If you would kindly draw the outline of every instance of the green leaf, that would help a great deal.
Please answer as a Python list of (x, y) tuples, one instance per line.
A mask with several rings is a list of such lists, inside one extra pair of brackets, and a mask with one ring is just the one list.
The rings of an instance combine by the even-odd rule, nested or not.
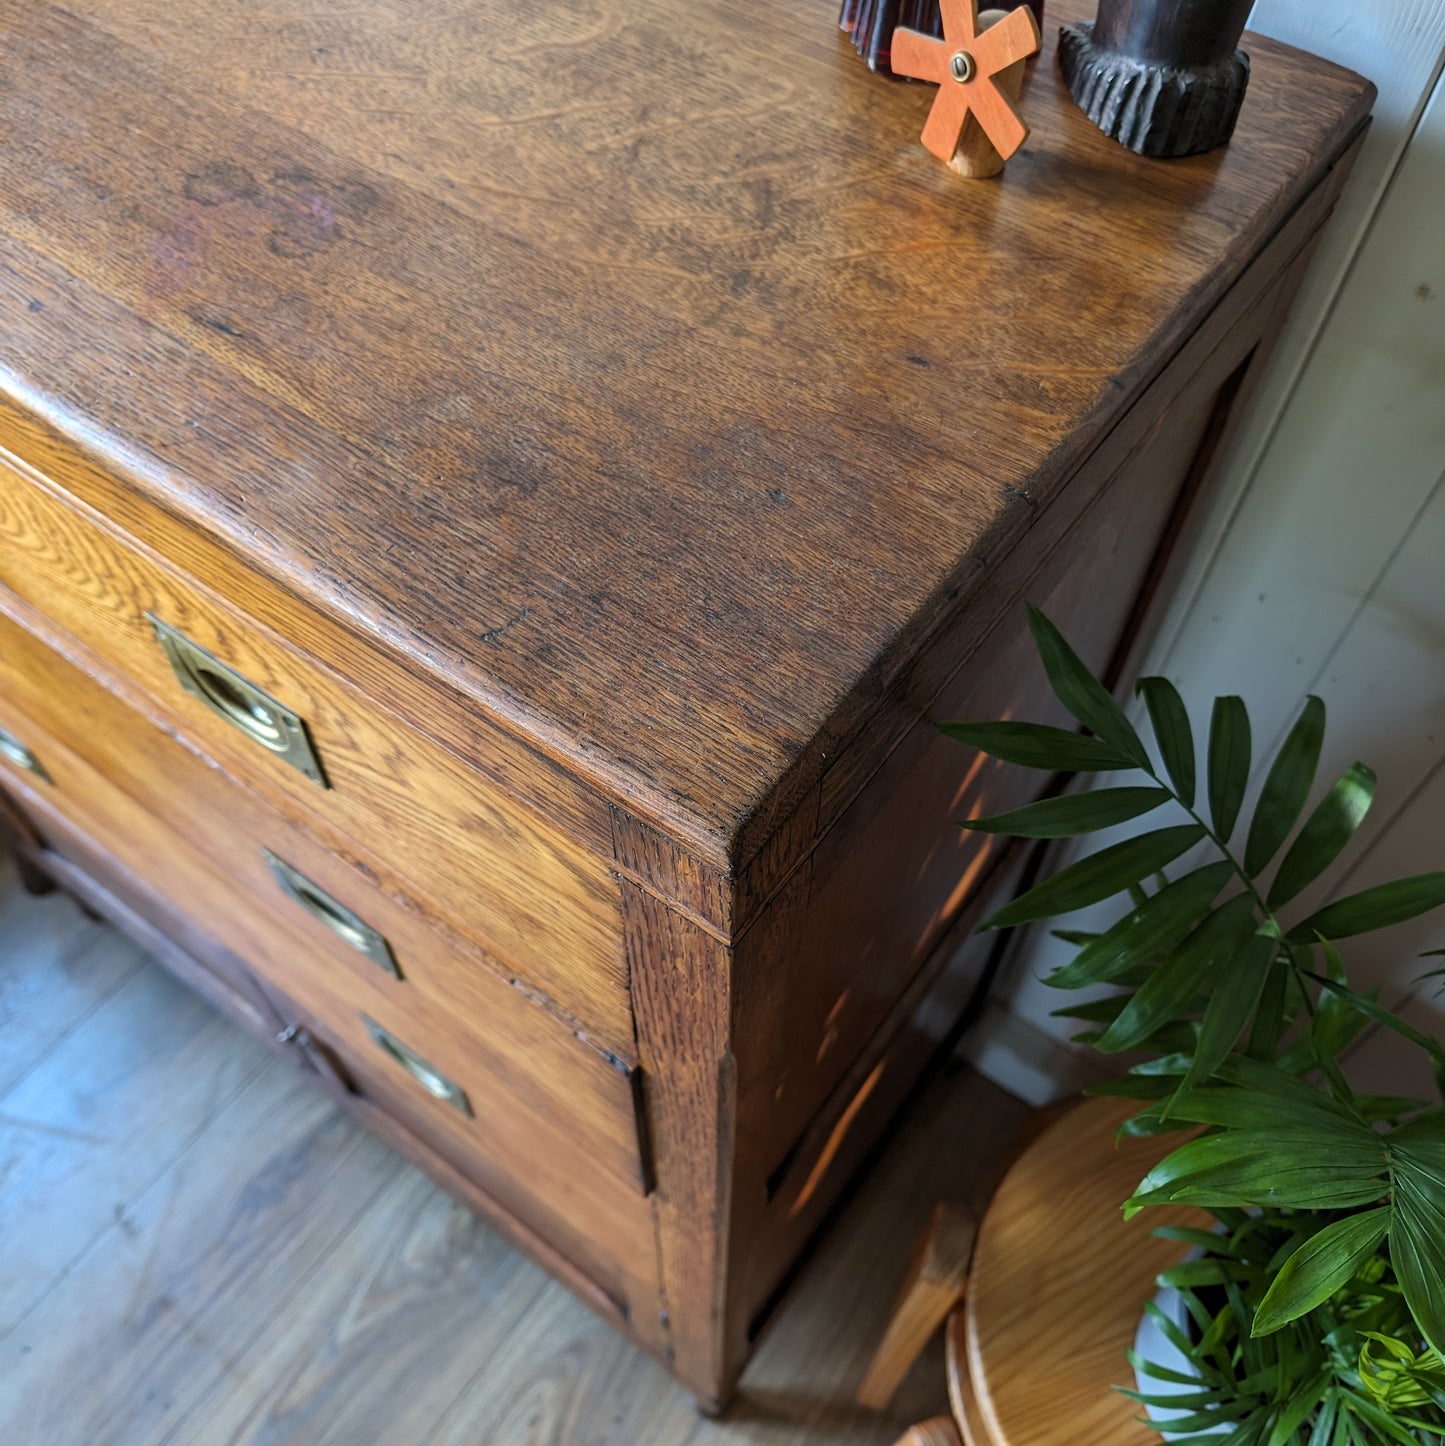
[(1098, 931), (1058, 929), (1050, 931), (1051, 935), (1062, 942), (1070, 944), (1076, 947), (1081, 947), (1099, 936)]
[(1179, 1125), (1161, 1119), (1155, 1110), (1146, 1109), (1126, 1120), (1116, 1131), (1116, 1142), (1128, 1138), (1144, 1138), (1178, 1131)]
[(1120, 994), (1093, 999), (1050, 1011), (1050, 1017), (1070, 1018), (1093, 1023), (1111, 1023), (1126, 1004), (1128, 996)]
[(1147, 677), (1139, 680), (1135, 688), (1146, 703), (1154, 733), (1168, 774), (1185, 806), (1193, 807), (1196, 793), (1196, 767), (1195, 744), (1187, 710), (1177, 690), (1167, 679), (1160, 677)]
[(1243, 1208), (1275, 1206), (1293, 1209), (1344, 1209), (1378, 1202), (1387, 1189), (1382, 1141), (1366, 1126), (1343, 1121), (1335, 1125), (1297, 1125), (1285, 1130), (1236, 1130), (1195, 1139), (1172, 1152), (1147, 1175), (1125, 1207), (1126, 1217), (1151, 1204), (1176, 1203)]
[(1178, 1092), (1183, 1095), (1210, 1078), (1234, 1048), (1260, 1000), (1273, 958), (1278, 948), (1277, 940), (1256, 934), (1245, 941), (1228, 963), (1215, 985), (1205, 1010), (1193, 1059)]
[(1377, 886), (1343, 898), (1316, 912), (1290, 930), (1286, 937), (1291, 942), (1314, 942), (1317, 936), (1335, 940), (1368, 932), (1416, 917), (1445, 904), (1445, 871), (1418, 875)]
[(1086, 1087), (1083, 1092), (1088, 1097), (1113, 1097), (1151, 1101), (1161, 1099), (1172, 1092), (1173, 1084), (1168, 1078), (1126, 1075), (1116, 1079), (1097, 1082)]
[(1431, 1186), (1419, 1181), (1396, 1164), (1394, 1210), (1389, 1233), (1390, 1259), (1410, 1311), (1426, 1340), (1436, 1350), (1445, 1355), (1445, 1236), (1445, 1201), (1431, 1200)]
[(1253, 933), (1256, 926), (1253, 902), (1248, 895), (1240, 894), (1227, 901), (1203, 921), (1155, 971), (1096, 1043), (1097, 1050), (1107, 1053), (1135, 1048), (1165, 1024), (1183, 1016), (1202, 989), (1211, 986), (1217, 973)]
[(1001, 721), (997, 722), (947, 722), (937, 725), (944, 734), (977, 750), (1006, 762), (1050, 772), (1072, 772), (1111, 770), (1133, 767), (1132, 758), (1105, 741), (1052, 726), (1022, 722)]
[(1274, 1058), (1287, 1023), (1286, 1009), (1289, 987), (1289, 971), (1284, 959), (1277, 953), (1268, 966), (1264, 984), (1247, 1046), (1249, 1054), (1256, 1060), (1269, 1060)]
[(1285, 1408), (1264, 1446), (1288, 1446), (1296, 1439), (1296, 1434), (1311, 1414), (1321, 1405), (1332, 1378), (1330, 1371), (1326, 1370), (1317, 1374), (1297, 1390)]
[(1173, 1076), (1182, 1077), (1187, 1071), (1190, 1061), (1188, 1056), (1181, 1054), (1167, 1054), (1143, 1060), (1130, 1068), (1130, 1074), (1142, 1076)]
[(1355, 1096), (1355, 1105), (1362, 1118), (1371, 1121), (1397, 1122), (1405, 1116), (1429, 1108), (1428, 1102), (1409, 1097), (1385, 1095), (1364, 1094)]
[(1238, 1252), (1231, 1244), (1229, 1236), (1208, 1230), (1184, 1226), (1160, 1226), (1153, 1229), (1150, 1233), (1157, 1238), (1185, 1242), (1211, 1254), (1218, 1254), (1237, 1258)]
[(1290, 1099), (1271, 1096), (1244, 1088), (1205, 1087), (1194, 1091), (1173, 1104), (1173, 1117), (1177, 1125), (1203, 1124), (1230, 1129), (1263, 1132), (1307, 1128), (1332, 1133), (1340, 1130), (1342, 1125), (1353, 1128), (1357, 1123), (1353, 1116), (1329, 1095), (1305, 1086), (1313, 1097), (1302, 1104)]
[(1134, 966), (1169, 954), (1180, 943), (1233, 876), (1233, 869), (1226, 861), (1204, 866), (1173, 882), (1130, 911), (1103, 934), (1088, 942), (1074, 959), (1048, 976), (1046, 982), (1058, 988), (1078, 988), (1091, 983), (1114, 981)]
[(1108, 898), (1171, 863), (1204, 836), (1204, 830), (1196, 825), (1184, 825), (1155, 831), (1113, 845), (1072, 864), (993, 914), (979, 927), (985, 930), (1007, 927), (1073, 911)]
[(1320, 1411), (1315, 1420), (1306, 1446), (1330, 1446), (1334, 1434), (1339, 1405), (1339, 1397), (1336, 1388), (1332, 1387), (1326, 1393)]
[(1077, 656), (1059, 631), (1041, 611), (1029, 606), (1028, 622), (1050, 683), (1057, 697), (1074, 717), (1093, 733), (1125, 754), (1134, 765), (1147, 771), (1151, 769), (1151, 760), (1131, 724), (1114, 698)]
[(1006, 813), (983, 819), (963, 821), (960, 826), (969, 830), (1032, 838), (1057, 838), (1074, 836), (1103, 829), (1137, 818), (1173, 800), (1169, 790), (1162, 787), (1120, 787), (1073, 794), (1043, 800)]
[[(1361, 1381), (1375, 1402), (1386, 1408), (1414, 1408), (1436, 1406), (1445, 1409), (1445, 1363), (1437, 1352), (1428, 1347), (1418, 1354), (1413, 1345), (1397, 1337), (1370, 1330), (1360, 1330), (1365, 1342), (1360, 1351), (1358, 1367)], [(1445, 1429), (1438, 1424), (1434, 1429), (1438, 1433)]]
[[(1353, 1008), (1342, 994), (1332, 989), (1322, 987), (1308, 1036), (1302, 1035), (1297, 1043), (1307, 1046), (1316, 1059), (1337, 1059), (1351, 1042), (1368, 1027), (1369, 1019)], [(1328, 977), (1341, 985), (1345, 978), (1344, 967), (1332, 945), (1326, 942), (1324, 948)], [(1378, 991), (1372, 990), (1368, 997), (1373, 999)]]
[(1372, 1429), (1368, 1435), (1357, 1435), (1351, 1439), (1360, 1442), (1365, 1446), (1378, 1446), (1387, 1438), (1401, 1446), (1420, 1446), (1420, 1437), (1394, 1416), (1362, 1396), (1352, 1396), (1349, 1401), (1349, 1408)]
[(1208, 754), (1208, 788), (1210, 815), (1219, 838), (1227, 842), (1233, 831), (1249, 778), (1251, 755), (1251, 735), (1249, 719), (1243, 700), (1236, 696), (1216, 697), (1211, 720)]
[(1228, 1280), (1239, 1280), (1248, 1279), (1251, 1273), (1249, 1267), (1236, 1263), (1229, 1263), (1213, 1258), (1201, 1258), (1185, 1261), (1163, 1272), (1155, 1280), (1160, 1287), (1181, 1289), (1224, 1284)]
[(1332, 978), (1307, 972), (1306, 976), (1337, 994), (1353, 1008), (1372, 1021), (1400, 1035), (1430, 1053), (1437, 1062), (1445, 1062), (1445, 1045), (1411, 1026), (1394, 1013), (1367, 996), (1359, 995)]
[(1286, 1074), (1273, 1065), (1245, 1055), (1232, 1055), (1221, 1064), (1217, 1073), (1221, 1080), (1261, 1099), (1273, 1099), (1293, 1114), (1300, 1117), (1317, 1114), (1336, 1119), (1356, 1120), (1353, 1113), (1305, 1081)]
[(1326, 710), (1322, 700), (1312, 694), (1271, 765), (1252, 819), (1244, 856), (1244, 870), (1252, 877), (1260, 873), (1274, 856), (1300, 817), (1313, 783), (1324, 737)]
[(1391, 1207), (1383, 1206), (1339, 1219), (1310, 1237), (1287, 1258), (1257, 1309), (1251, 1330), (1253, 1336), (1268, 1335), (1323, 1303), (1349, 1282), (1385, 1238), (1391, 1223)]
[(1317, 878), (1342, 851), (1368, 812), (1374, 794), (1376, 775), (1366, 766), (1357, 762), (1350, 767), (1316, 808), (1285, 855), (1269, 891), (1267, 901), (1272, 910), (1286, 904)]
[(1152, 1379), (1183, 1385), (1193, 1386), (1198, 1384), (1199, 1377), (1180, 1372), (1145, 1360), (1136, 1353), (1132, 1347), (1126, 1350), (1126, 1358), (1136, 1374)]

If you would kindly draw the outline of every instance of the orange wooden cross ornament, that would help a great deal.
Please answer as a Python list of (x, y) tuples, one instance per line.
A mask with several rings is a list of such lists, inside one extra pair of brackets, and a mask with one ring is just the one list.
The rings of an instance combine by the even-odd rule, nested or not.
[(1040, 31), (1032, 10), (1022, 5), (988, 28), (980, 30), (977, 0), (939, 0), (945, 38), (940, 39), (901, 26), (894, 31), (889, 63), (894, 73), (938, 84), (939, 90), (922, 133), (923, 145), (944, 162), (952, 161), (970, 113), (1004, 161), (1015, 153), (1030, 133), (1013, 102), (994, 79), (1008, 67), (1039, 51)]

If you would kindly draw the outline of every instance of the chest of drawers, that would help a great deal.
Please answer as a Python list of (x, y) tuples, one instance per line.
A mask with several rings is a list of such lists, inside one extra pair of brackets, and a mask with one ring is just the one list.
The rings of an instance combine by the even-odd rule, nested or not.
[(0, 815), (31, 876), (67, 886), (306, 1069), (715, 1406), (726, 1398), (792, 1266), (968, 1002), (991, 947), (968, 928), (1021, 867), (1002, 842), (959, 833), (956, 818), (1024, 801), (1026, 785), (940, 738), (939, 719), (1049, 712), (1023, 629), (1023, 599), (1043, 605), (1098, 668), (1120, 660), (1332, 206), (1373, 96), (1359, 76), (1256, 40), (1252, 89), (1230, 149), (1166, 167), (1113, 148), (1067, 101), (1048, 42), (1025, 93), (1035, 135), (1000, 182), (963, 184), (914, 144), (927, 94), (870, 78), (804, 0), (699, 7), (386, 0), (346, 13), (298, 0), (265, 7), (100, 0), (85, 13), (4, 0), (0, 29)]

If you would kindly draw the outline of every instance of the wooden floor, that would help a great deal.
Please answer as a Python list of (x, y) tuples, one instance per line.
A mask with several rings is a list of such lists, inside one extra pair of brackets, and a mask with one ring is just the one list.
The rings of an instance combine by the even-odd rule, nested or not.
[(0, 1441), (7, 1446), (208, 1446), (234, 1442), (414, 1446), (891, 1446), (902, 1424), (944, 1409), (941, 1354), (936, 1346), (909, 1379), (888, 1422), (850, 1406), (850, 1397), (881, 1326), (911, 1243), (937, 1197), (982, 1204), (1027, 1111), (1010, 1097), (966, 1071), (943, 1080), (921, 1101), (866, 1188), (841, 1216), (770, 1329), (726, 1421), (706, 1422), (660, 1369), (622, 1343), (561, 1288), (351, 1122), (346, 1114), (63, 896), (32, 900), (20, 893), (9, 861), (0, 861)]

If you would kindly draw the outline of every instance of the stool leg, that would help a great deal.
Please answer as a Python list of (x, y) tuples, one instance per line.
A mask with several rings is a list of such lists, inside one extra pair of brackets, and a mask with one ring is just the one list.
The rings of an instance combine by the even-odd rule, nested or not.
[(904, 1281), (902, 1292), (856, 1397), (861, 1405), (875, 1409), (884, 1410), (928, 1341), (963, 1295), (977, 1227), (971, 1216), (953, 1206), (942, 1204), (936, 1206), (915, 1251)]
[(913, 1426), (894, 1446), (962, 1446), (961, 1440), (953, 1421), (946, 1417), (941, 1417)]

